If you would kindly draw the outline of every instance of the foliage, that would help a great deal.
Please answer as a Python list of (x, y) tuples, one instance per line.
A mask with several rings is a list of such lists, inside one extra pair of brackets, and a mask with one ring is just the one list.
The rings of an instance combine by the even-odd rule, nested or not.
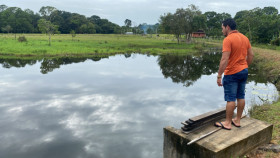
[(149, 34), (152, 34), (153, 33), (153, 29), (149, 27), (147, 30), (148, 35)]
[(18, 39), (19, 42), (27, 42), (27, 38), (26, 40), (25, 36), (20, 36)]
[[(120, 26), (111, 22), (106, 19), (102, 19), (98, 16), (94, 15), (88, 18), (83, 15), (62, 11), (50, 6), (42, 6), (38, 14), (29, 9), (24, 10), (24, 11), (19, 8), (15, 7), (9, 7), (1, 4), (0, 9), (0, 33), (6, 32), (23, 33), (38, 33), (40, 32), (38, 24), (40, 19), (45, 19), (58, 27), (58, 31), (64, 34), (69, 33), (72, 29), (77, 33), (85, 33), (89, 34), (98, 33), (109, 34), (116, 33), (120, 33)], [(7, 31), (6, 26), (10, 26), (12, 28)]]
[(189, 8), (183, 9), (184, 8), (179, 9), (178, 8), (174, 14), (170, 13), (168, 13), (160, 17), (160, 24), (163, 32), (165, 33), (169, 33), (173, 34), (177, 39), (178, 44), (179, 42), (182, 34), (185, 34), (186, 38), (186, 40), (190, 40), (191, 33), (198, 30), (199, 29), (203, 29), (206, 27), (205, 22), (206, 24), (206, 19), (199, 9), (195, 6), (190, 4)]
[(278, 10), (274, 7), (264, 7), (263, 9), (259, 8), (255, 8), (251, 10), (244, 10), (236, 13), (235, 17), (234, 18), (236, 21), (238, 28), (239, 31), (249, 37), (249, 38), (252, 42), (259, 43), (271, 43), (269, 42), (275, 38), (273, 37), (279, 37), (280, 17), (278, 13)]
[(280, 136), (280, 124), (279, 120), (280, 120), (279, 114), (280, 106), (280, 102), (278, 102), (271, 105), (267, 104), (268, 105), (257, 106), (253, 106), (253, 108), (249, 111), (252, 118), (254, 118), (268, 122), (273, 124), (274, 125), (272, 137), (272, 140), (277, 141), (277, 143), (280, 143), (279, 134)]
[(280, 38), (277, 38), (273, 40), (272, 39), (270, 43), (273, 45), (280, 46)]
[(12, 32), (12, 27), (10, 25), (6, 25), (8, 26), (2, 27), (2, 31), (5, 32), (10, 33), (11, 30)]
[(56, 34), (54, 33), (58, 33), (58, 26), (51, 23), (51, 22), (44, 19), (40, 19), (38, 23), (39, 30), (43, 33), (46, 33), (49, 37), (49, 45), (51, 45), (51, 35)]
[(72, 42), (73, 40), (73, 38), (76, 37), (76, 34), (74, 30), (71, 30), (70, 33), (72, 37)]
[[(118, 26), (118, 25), (111, 22), (106, 19), (102, 19), (98, 16), (94, 15), (89, 18), (86, 19), (93, 24), (94, 24), (94, 27), (96, 31), (96, 33), (103, 34), (107, 34), (120, 33), (121, 31), (120, 26)], [(79, 33), (78, 31), (77, 33)]]
[[(199, 29), (204, 30), (208, 36), (212, 36), (217, 37), (222, 35), (221, 30), (221, 25), (222, 21), (228, 18), (231, 18), (231, 15), (227, 13), (217, 13), (213, 11), (205, 12), (203, 15), (196, 6), (191, 5), (186, 9), (177, 9), (174, 14), (170, 13), (165, 14), (160, 17), (160, 27), (162, 32), (170, 34), (174, 34), (179, 44), (182, 33), (186, 36), (186, 40), (189, 41), (189, 38), (192, 32), (196, 31)], [(255, 8), (251, 10), (244, 10), (237, 12), (234, 18), (237, 24), (237, 28), (240, 32), (244, 34), (254, 43), (271, 43), (277, 45), (277, 40), (280, 36), (279, 34), (280, 30), (280, 16), (277, 9), (274, 7), (264, 7), (263, 9), (259, 8)]]
[(38, 22), (38, 25), (39, 29), (42, 33), (51, 34), (58, 33), (58, 26), (51, 23), (51, 22), (44, 19), (40, 19)]
[(132, 21), (128, 19), (127, 18), (124, 22), (126, 27), (129, 27), (127, 28), (131, 27)]
[(228, 18), (231, 18), (231, 15), (226, 13), (217, 13), (213, 11), (208, 11), (210, 12), (206, 12), (202, 15), (204, 15), (206, 19), (206, 28), (205, 33), (206, 31), (207, 36), (219, 36), (223, 35), (221, 33), (221, 27), (222, 21)]
[(44, 18), (49, 21), (51, 21), (53, 16), (54, 16), (54, 13), (58, 10), (54, 7), (50, 6), (43, 6), (39, 11), (39, 12), (43, 17)]

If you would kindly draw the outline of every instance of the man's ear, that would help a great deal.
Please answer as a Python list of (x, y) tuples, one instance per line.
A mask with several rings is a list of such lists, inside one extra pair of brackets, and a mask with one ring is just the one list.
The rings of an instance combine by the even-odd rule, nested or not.
[(228, 24), (226, 27), (226, 29), (230, 29), (229, 30), (231, 29)]

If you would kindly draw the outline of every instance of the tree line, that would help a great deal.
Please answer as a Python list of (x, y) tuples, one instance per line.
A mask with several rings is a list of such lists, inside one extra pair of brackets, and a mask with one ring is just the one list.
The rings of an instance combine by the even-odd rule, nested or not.
[[(167, 33), (174, 34), (179, 44), (182, 35), (186, 38), (186, 41), (190, 41), (192, 32), (195, 32), (199, 30), (203, 30), (208, 37), (211, 36), (221, 37), (221, 25), (222, 21), (228, 18), (232, 18), (230, 14), (226, 13), (217, 13), (213, 11), (210, 11), (203, 13), (199, 10), (197, 6), (191, 5), (185, 9), (177, 9), (175, 13), (166, 13), (160, 17), (160, 27), (161, 33)], [(280, 46), (279, 45), (280, 17), (280, 15), (275, 7), (265, 7), (262, 9), (257, 7), (251, 10), (244, 10), (237, 12), (233, 18), (237, 24), (237, 28), (240, 32), (244, 34), (254, 43), (269, 43)]]
[[(202, 29), (208, 37), (221, 37), (221, 22), (227, 18), (232, 18), (230, 14), (226, 13), (217, 13), (213, 11), (210, 11), (203, 13), (194, 4), (185, 9), (181, 8), (177, 9), (175, 13), (167, 13), (159, 17), (159, 24), (148, 26), (145, 24), (136, 25), (132, 26), (132, 21), (128, 19), (125, 19), (124, 26), (120, 26), (111, 22), (107, 19), (103, 19), (96, 15), (89, 17), (75, 13), (64, 11), (62, 11), (50, 6), (41, 7), (38, 14), (29, 9), (22, 10), (21, 8), (15, 7), (9, 7), (5, 5), (0, 5), (0, 33), (37, 33), (44, 32), (49, 34), (58, 33), (67, 34), (71, 33), (73, 36), (75, 33), (82, 34), (86, 33), (89, 34), (97, 33), (104, 34), (116, 34), (128, 32), (133, 32), (134, 34), (151, 33), (161, 33), (174, 34), (179, 44), (183, 36), (187, 42), (191, 40), (191, 33)], [(270, 43), (275, 45), (279, 45), (280, 17), (278, 10), (274, 7), (266, 7), (262, 8), (255, 8), (251, 10), (244, 10), (237, 12), (233, 18), (237, 23), (239, 31), (244, 34), (254, 43)]]
[[(118, 25), (113, 23), (106, 19), (103, 19), (96, 15), (89, 17), (84, 16), (77, 13), (71, 13), (66, 11), (62, 11), (50, 6), (42, 7), (41, 8), (38, 14), (29, 9), (22, 10), (21, 8), (15, 7), (8, 7), (5, 5), (0, 5), (0, 33), (11, 33), (9, 32), (17, 33), (39, 33), (43, 31), (40, 29), (39, 25), (43, 23), (48, 24), (46, 23), (52, 24), (59, 33), (66, 34), (70, 33), (71, 31), (75, 31), (75, 33), (89, 33), (87, 34), (96, 33), (109, 34), (116, 33), (120, 33), (122, 28)], [(43, 18), (46, 21), (42, 21)]]

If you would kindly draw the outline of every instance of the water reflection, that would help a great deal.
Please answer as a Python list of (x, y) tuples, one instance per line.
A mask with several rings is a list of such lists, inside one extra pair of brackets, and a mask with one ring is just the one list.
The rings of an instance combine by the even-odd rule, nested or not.
[(158, 63), (165, 78), (166, 78), (170, 77), (174, 83), (182, 83), (186, 86), (190, 86), (191, 85), (196, 81), (203, 75), (210, 75), (217, 72), (219, 68), (219, 62), (221, 57), (221, 53), (207, 53), (201, 56), (173, 56), (169, 55), (159, 56), (158, 59)]
[(17, 68), (24, 67), (27, 65), (33, 65), (37, 63), (37, 62), (41, 63), (41, 68), (40, 66), (41, 71), (39, 71), (43, 74), (48, 74), (46, 73), (51, 72), (55, 69), (61, 68), (59, 67), (62, 65), (64, 65), (76, 63), (85, 62), (86, 60), (99, 61), (103, 58), (108, 58), (108, 56), (100, 57), (101, 56), (98, 56), (94, 57), (90, 57), (92, 58), (84, 57), (69, 57), (53, 58), (35, 59), (10, 59), (4, 58), (6, 59), (0, 59), (0, 62), (4, 68), (8, 68), (17, 67)]
[[(215, 84), (216, 74), (218, 67), (219, 58), (212, 54), (196, 57), (151, 56), (139, 55), (113, 56), (105, 59), (93, 58), (78, 58), (73, 61), (69, 58), (31, 60), (27, 61), (21, 60), (0, 60), (4, 68), (0, 68), (0, 93), (1, 97), (0, 108), (0, 158), (60, 158), (64, 157), (71, 158), (145, 158), (149, 157), (154, 158), (162, 157), (162, 128), (169, 125), (179, 128), (181, 121), (202, 113), (224, 106), (223, 95), (223, 90)], [(266, 89), (271, 92), (275, 90), (272, 84), (262, 84), (262, 88), (252, 79), (248, 85), (248, 91), (254, 92)], [(42, 70), (48, 74), (41, 75)], [(187, 87), (182, 85), (193, 85)], [(210, 56), (207, 60), (205, 56)]]

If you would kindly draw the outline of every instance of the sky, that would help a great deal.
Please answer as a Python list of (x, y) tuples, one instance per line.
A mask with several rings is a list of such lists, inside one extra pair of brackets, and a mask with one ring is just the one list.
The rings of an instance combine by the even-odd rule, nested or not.
[(160, 16), (168, 12), (173, 13), (179, 8), (188, 8), (189, 4), (193, 4), (199, 8), (203, 13), (209, 11), (214, 11), (218, 13), (223, 13), (223, 12), (231, 14), (233, 18), (237, 12), (243, 10), (250, 10), (259, 7), (261, 8), (269, 6), (275, 6), (280, 12), (280, 0), (234, 0), (230, 1), (220, 0), (0, 0), (0, 5), (3, 4), (9, 7), (18, 7), (22, 9), (31, 9), (37, 14), (42, 6), (51, 6), (63, 11), (74, 13), (78, 13), (87, 17), (94, 15), (107, 19), (112, 22), (117, 24), (123, 27), (125, 19), (131, 19), (133, 27), (143, 23), (152, 24), (158, 23)]

